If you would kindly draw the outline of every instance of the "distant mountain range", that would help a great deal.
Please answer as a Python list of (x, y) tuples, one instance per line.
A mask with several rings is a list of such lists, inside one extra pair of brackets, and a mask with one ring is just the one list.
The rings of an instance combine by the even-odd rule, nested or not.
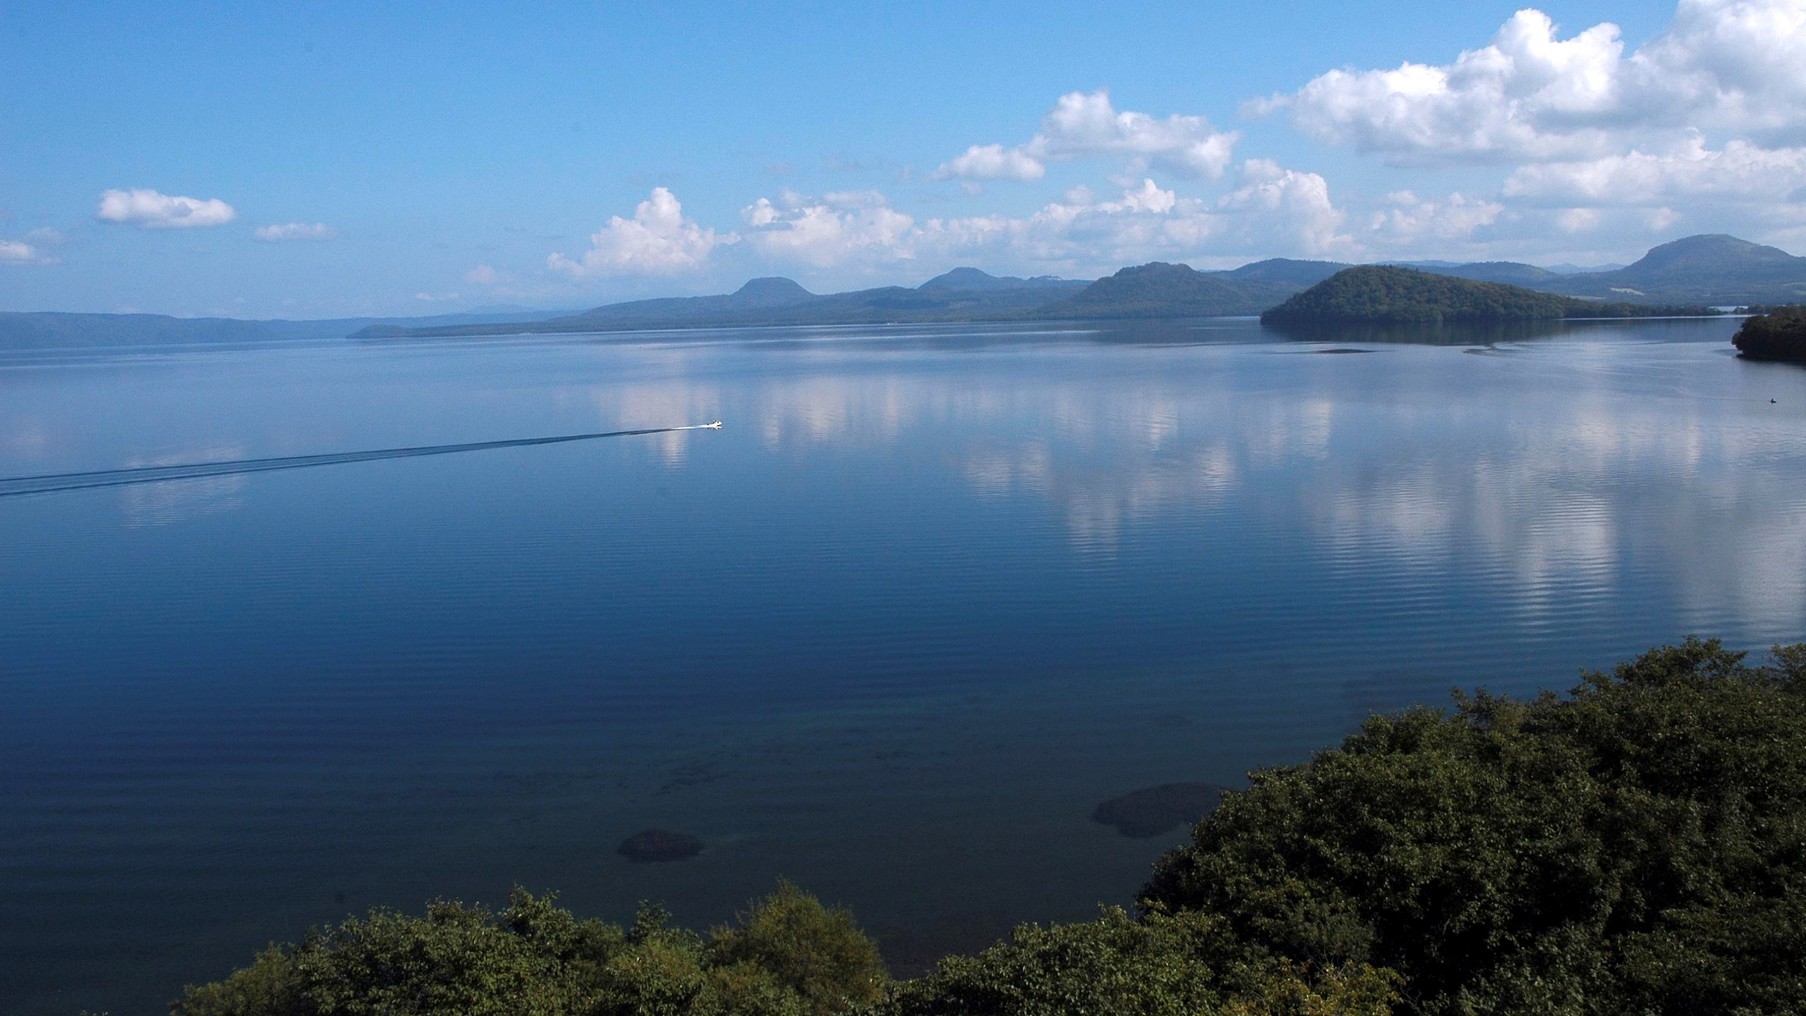
[(1417, 263), (1402, 265), (1475, 281), (1499, 282), (1566, 296), (1634, 303), (1736, 305), (1799, 303), (1806, 300), (1806, 258), (1792, 256), (1775, 247), (1760, 245), (1722, 234), (1692, 236), (1655, 247), (1636, 263), (1616, 269), (1589, 271), (1559, 270), (1512, 262), (1488, 262), (1446, 266)]
[(640, 300), (598, 307), (578, 314), (510, 322), (504, 329), (483, 322), (419, 327), (375, 324), (356, 333), (357, 338), (440, 337), (503, 333), (532, 334), (775, 325), (821, 325), (953, 321), (1021, 320), (1086, 289), (1092, 283), (1043, 277), (1027, 279), (993, 276), (972, 267), (954, 269), (913, 289), (894, 286), (825, 295), (815, 295), (788, 278), (760, 278), (751, 280), (734, 293), (716, 296)]
[[(972, 267), (957, 268), (913, 288), (892, 286), (834, 294), (813, 294), (789, 278), (754, 278), (732, 294), (630, 301), (573, 313), (449, 315), (429, 318), (356, 318), (321, 321), (249, 321), (133, 315), (0, 313), (0, 349), (194, 342), (236, 342), (345, 337), (388, 339), (454, 336), (596, 332), (744, 326), (1111, 319), (1258, 314), (1351, 266), (1336, 262), (1269, 259), (1228, 271), (1198, 271), (1181, 264), (1154, 263), (1127, 268), (1095, 281), (994, 276)], [(1806, 302), (1806, 258), (1725, 235), (1697, 235), (1659, 246), (1631, 265), (1603, 270), (1554, 269), (1513, 262), (1405, 264), (1455, 278), (1504, 284), (1585, 300), (1653, 305), (1775, 305)]]
[[(890, 287), (819, 296), (786, 279), (757, 279), (730, 295), (630, 302), (600, 307), (579, 314), (508, 323), (508, 332), (547, 333), (761, 325), (817, 325), (901, 322), (1151, 318), (1258, 314), (1352, 266), (1339, 262), (1269, 259), (1228, 271), (1198, 271), (1182, 264), (1153, 263), (1126, 268), (1096, 282), (995, 277), (974, 268), (958, 268), (914, 288)], [(1660, 245), (1631, 266), (1600, 271), (1560, 272), (1523, 263), (1489, 262), (1435, 267), (1435, 274), (1478, 282), (1501, 283), (1556, 295), (1596, 301), (1661, 306), (1779, 304), (1806, 300), (1806, 259), (1724, 235), (1704, 235)], [(374, 326), (357, 333), (364, 338), (394, 338), (491, 334), (499, 329), (491, 324), (471, 323), (439, 326)]]
[(1635, 263), (1614, 271), (1560, 276), (1549, 285), (1533, 287), (1575, 296), (1640, 302), (1713, 304), (1717, 305), (1784, 304), (1806, 302), (1806, 258), (1792, 256), (1778, 248), (1750, 243), (1726, 234), (1692, 236), (1656, 247)]
[(223, 344), (299, 340), (341, 339), (372, 326), (441, 327), (455, 324), (493, 330), (497, 323), (519, 321), (523, 312), (513, 311), (406, 318), (369, 317), (309, 320), (249, 320), (225, 318), (182, 318), (164, 315), (45, 312), (0, 312), (0, 349), (52, 349), (163, 344)]

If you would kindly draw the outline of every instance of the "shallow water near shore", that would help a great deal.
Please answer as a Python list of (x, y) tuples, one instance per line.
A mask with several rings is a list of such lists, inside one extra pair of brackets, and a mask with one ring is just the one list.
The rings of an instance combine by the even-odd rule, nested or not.
[[(725, 920), (784, 876), (855, 912), (900, 968), (993, 940), (1016, 921), (1076, 919), (1132, 897), (1155, 857), (1185, 833), (1133, 840), (1089, 819), (1096, 803), (1141, 787), (1189, 780), (1238, 785), (1249, 768), (1304, 760), (1376, 711), (1444, 701), (1457, 684), (1527, 694), (1696, 631), (1747, 649), (1806, 638), (1806, 369), (1737, 360), (1726, 321), (1588, 322), (1529, 337), (1415, 345), (1356, 336), (1289, 340), (1245, 319), (1099, 327), (966, 326), (755, 330), (391, 344), (353, 342), (0, 357), (0, 562), (10, 595), (0, 634), (0, 1013), (157, 1012), (185, 983), (219, 978), (264, 945), (381, 904), (414, 911), (435, 895), (501, 904), (512, 884), (554, 890), (577, 913), (625, 921), (639, 899), (661, 900), (690, 927)], [(694, 833), (706, 849), (687, 861), (636, 864), (614, 852), (621, 839), (649, 826)], [(6, 479), (199, 466), (179, 478), (34, 494)], [(238, 465), (317, 456), (323, 462), (270, 472)], [(465, 448), (422, 457), (371, 452)]]

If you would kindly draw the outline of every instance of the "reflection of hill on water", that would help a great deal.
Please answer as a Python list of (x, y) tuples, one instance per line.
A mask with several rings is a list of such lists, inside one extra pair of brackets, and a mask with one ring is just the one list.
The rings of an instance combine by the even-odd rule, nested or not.
[(1379, 324), (1267, 324), (1265, 329), (1289, 341), (1319, 343), (1344, 343), (1348, 342), (1448, 346), (1472, 346), (1546, 339), (1566, 334), (1571, 330), (1568, 322), (1556, 320), (1502, 322)]

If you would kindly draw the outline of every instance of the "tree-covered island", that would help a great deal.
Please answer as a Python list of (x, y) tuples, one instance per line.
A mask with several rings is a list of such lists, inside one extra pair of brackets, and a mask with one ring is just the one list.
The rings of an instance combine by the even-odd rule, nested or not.
[(1746, 319), (1731, 341), (1744, 357), (1761, 360), (1778, 360), (1806, 363), (1806, 306), (1791, 305), (1777, 308), (1765, 314), (1759, 314)]
[(831, 1012), (899, 1016), (1104, 1014), (1108, 1016), (1378, 1016), (1382, 1014), (1774, 1014), (1799, 1012), (1806, 997), (1806, 644), (1774, 647), (1772, 662), (1756, 667), (1715, 641), (1687, 640), (1584, 678), (1570, 693), (1523, 700), (1474, 692), (1445, 710), (1421, 708), (1370, 719), (1360, 731), (1306, 763), (1261, 771), (1195, 827), (1191, 842), (1160, 859), (1133, 912), (1108, 907), (1089, 923), (1020, 926), (1009, 939), (972, 956), (951, 956), (917, 979), (891, 980), (853, 917), (786, 883), (731, 924), (701, 935), (668, 926), (661, 911), (644, 905), (629, 928), (580, 918), (519, 889), (501, 912), (438, 901), (418, 917), (383, 910), (266, 951), (222, 981), (189, 989), (171, 1008), (175, 1016), (289, 1016), (447, 1014), (562, 1016), (825, 1016)]
[(1713, 313), (1703, 307), (1669, 308), (1641, 304), (1611, 303), (1561, 296), (1502, 283), (1471, 280), (1395, 266), (1365, 265), (1347, 268), (1262, 313), (1262, 323), (1285, 326), (1372, 325), (1427, 325), (1542, 321), (1581, 318), (1689, 315), (1704, 316)]

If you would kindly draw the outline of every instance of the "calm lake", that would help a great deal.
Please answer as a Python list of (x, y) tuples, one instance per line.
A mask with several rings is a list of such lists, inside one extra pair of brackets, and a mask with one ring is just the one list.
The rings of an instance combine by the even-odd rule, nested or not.
[[(784, 877), (855, 911), (898, 968), (990, 941), (1019, 920), (1076, 919), (1132, 897), (1156, 856), (1185, 833), (1133, 840), (1089, 818), (1098, 801), (1173, 780), (1241, 784), (1247, 769), (1304, 760), (1377, 710), (1444, 702), (1455, 685), (1527, 694), (1695, 632), (1747, 649), (1806, 638), (1806, 369), (1735, 359), (1729, 321), (1586, 324), (1492, 344), (1290, 341), (1244, 319), (1100, 329), (968, 326), (808, 329), (0, 355), (0, 866), (0, 1013), (157, 1013), (187, 983), (219, 978), (265, 945), (382, 904), (416, 912), (435, 895), (501, 904), (512, 885), (554, 890), (577, 913), (623, 921), (647, 898), (695, 928), (724, 920)], [(648, 826), (693, 832), (707, 849), (683, 862), (636, 865), (614, 848)], [(88, 478), (117, 485), (51, 492), (21, 477), (197, 465), (207, 469)], [(705, 424), (725, 427), (460, 451), (445, 446)], [(272, 459), (423, 448), (444, 451), (257, 472)]]

